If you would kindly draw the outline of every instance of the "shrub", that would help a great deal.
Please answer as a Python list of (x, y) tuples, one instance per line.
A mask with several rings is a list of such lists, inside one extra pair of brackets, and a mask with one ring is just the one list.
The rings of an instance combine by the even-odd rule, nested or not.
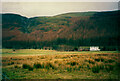
[(89, 63), (95, 64), (95, 61), (93, 59), (89, 59)]
[(24, 63), (22, 67), (25, 69), (26, 69), (30, 66), (26, 64), (25, 64)]
[(78, 70), (78, 68), (76, 67), (74, 67), (73, 70), (74, 71)]
[(32, 60), (32, 58), (27, 58), (28, 60)]
[(116, 63), (117, 66), (120, 67), (120, 63)]
[(94, 60), (99, 62), (100, 60), (100, 58), (94, 58), (96, 59)]
[(8, 65), (11, 65), (11, 63), (8, 63)]
[(101, 62), (104, 62), (104, 58), (101, 58)]
[(8, 60), (2, 60), (2, 62), (6, 62)]
[(29, 69), (27, 70), (32, 71), (33, 70), (33, 66), (32, 68), (31, 66), (27, 64), (23, 64), (23, 66), (21, 66), (25, 69)]
[(71, 67), (67, 67), (67, 71), (70, 72), (72, 71), (72, 68)]
[(57, 69), (54, 64), (53, 66), (52, 64), (51, 68), (53, 69)]
[(38, 63), (36, 64), (34, 64), (34, 68), (37, 68), (35, 69), (40, 68), (45, 68), (41, 65), (43, 64)]
[(92, 72), (95, 73), (99, 73), (100, 69), (101, 68), (97, 65), (96, 65), (92, 67)]
[(55, 62), (54, 60), (54, 63), (58, 63), (57, 59)]
[(45, 57), (41, 57), (41, 59), (45, 59)]
[(87, 65), (87, 68), (90, 69), (90, 67), (91, 66)]
[(116, 61), (112, 59), (111, 59), (109, 59), (104, 62), (106, 63), (112, 63)]
[(16, 64), (14, 67), (15, 68), (19, 68)]
[(102, 64), (98, 67), (100, 67), (100, 69), (104, 69), (105, 67), (106, 66)]
[(108, 65), (104, 68), (109, 72), (112, 71), (114, 69), (114, 65), (110, 65), (112, 64)]
[(74, 61), (75, 62), (70, 62), (70, 65), (73, 66), (78, 65), (78, 63)]
[(29, 67), (28, 69), (29, 71), (33, 71), (33, 67)]
[(108, 62), (111, 63), (116, 61), (112, 59), (109, 59)]
[(90, 69), (93, 67), (93, 64), (87, 64), (87, 68)]
[(57, 69), (54, 64), (50, 63), (48, 63), (47, 66), (52, 68), (53, 69)]
[(13, 63), (15, 62), (11, 62), (11, 65), (15, 64)]
[(82, 67), (83, 66), (79, 65), (78, 69), (79, 71)]
[(13, 62), (9, 63), (7, 64), (9, 65), (13, 65), (15, 63)]
[(45, 66), (45, 68), (49, 69), (51, 65), (51, 64), (47, 62)]

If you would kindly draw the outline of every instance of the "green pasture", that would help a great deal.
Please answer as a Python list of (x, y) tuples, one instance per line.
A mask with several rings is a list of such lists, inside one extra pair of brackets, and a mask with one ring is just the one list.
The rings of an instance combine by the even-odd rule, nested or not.
[(15, 52), (14, 49), (2, 49), (2, 56), (7, 56), (11, 55), (9, 56), (13, 55), (11, 56), (22, 55), (47, 55), (60, 54), (98, 54), (111, 53), (120, 53), (119, 51), (61, 51), (49, 50), (35, 49), (15, 49)]

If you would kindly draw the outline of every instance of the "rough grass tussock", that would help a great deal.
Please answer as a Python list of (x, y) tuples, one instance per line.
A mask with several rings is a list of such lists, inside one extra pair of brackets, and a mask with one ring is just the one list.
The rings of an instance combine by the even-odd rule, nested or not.
[(8, 65), (12, 65), (16, 63), (13, 62), (9, 62), (11, 63), (8, 63)]
[(98, 65), (94, 65), (92, 68), (92, 72), (95, 73), (99, 73), (100, 71), (100, 67)]
[(32, 66), (37, 69), (40, 68), (44, 68), (44, 66), (40, 63), (36, 63)]
[(27, 64), (23, 64), (22, 68), (27, 69), (30, 71), (33, 71), (33, 67)]
[(105, 66), (106, 71), (108, 72), (112, 71), (115, 67), (115, 65), (109, 64)]

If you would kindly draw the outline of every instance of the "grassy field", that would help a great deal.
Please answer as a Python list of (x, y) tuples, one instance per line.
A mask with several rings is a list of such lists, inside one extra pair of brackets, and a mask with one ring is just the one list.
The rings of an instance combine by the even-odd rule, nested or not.
[(88, 51), (84, 52), (86, 51), (78, 52), (79, 51), (73, 52), (63, 52), (52, 50), (48, 50), (30, 49), (20, 49), (16, 50), (10, 49), (3, 49), (2, 52), (2, 66), (3, 64), (2, 70), (3, 72), (8, 78), (13, 79), (118, 79), (118, 76), (120, 71), (119, 69), (120, 65), (120, 61), (118, 58), (120, 54), (120, 52), (116, 51), (101, 51), (97, 52), (93, 51), (94, 52)]

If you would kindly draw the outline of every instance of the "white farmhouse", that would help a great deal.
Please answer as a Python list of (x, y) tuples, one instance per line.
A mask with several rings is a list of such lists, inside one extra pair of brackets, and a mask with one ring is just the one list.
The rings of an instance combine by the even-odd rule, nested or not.
[(90, 49), (90, 51), (100, 51), (99, 46), (91, 46)]

